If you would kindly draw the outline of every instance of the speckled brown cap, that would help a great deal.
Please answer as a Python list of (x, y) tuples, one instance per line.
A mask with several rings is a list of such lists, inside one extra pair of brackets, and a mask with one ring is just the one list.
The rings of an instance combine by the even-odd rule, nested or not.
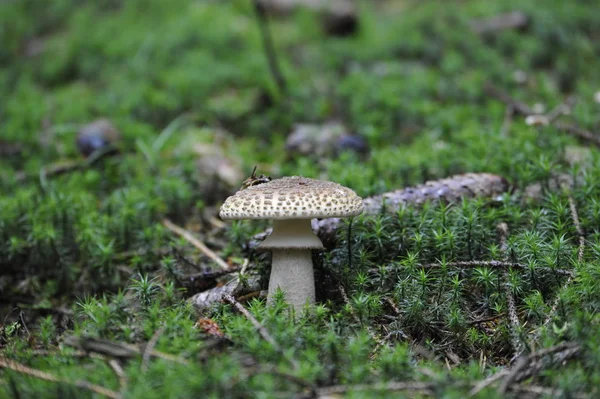
[(333, 182), (317, 180), (298, 176), (291, 176), (278, 179), (241, 190), (234, 195), (227, 198), (220, 210), (220, 218), (225, 219), (297, 219), (343, 217), (361, 214), (363, 207), (362, 199), (352, 190)]

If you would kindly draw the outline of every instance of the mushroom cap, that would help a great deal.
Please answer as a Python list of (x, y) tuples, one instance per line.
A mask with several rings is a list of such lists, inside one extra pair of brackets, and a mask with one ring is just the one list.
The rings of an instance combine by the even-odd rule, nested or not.
[(359, 215), (363, 210), (363, 200), (352, 190), (333, 182), (324, 181), (297, 176), (292, 176), (273, 180), (268, 182), (248, 187), (227, 198), (220, 210), (220, 218), (225, 219), (302, 219), (340, 217)]

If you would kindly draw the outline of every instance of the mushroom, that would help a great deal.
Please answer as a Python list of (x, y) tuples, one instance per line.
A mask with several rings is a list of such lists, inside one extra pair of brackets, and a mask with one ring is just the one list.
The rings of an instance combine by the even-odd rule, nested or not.
[(220, 210), (220, 218), (225, 219), (273, 219), (273, 231), (258, 248), (272, 251), (272, 267), (270, 277), (267, 303), (271, 303), (278, 288), (286, 294), (286, 299), (297, 311), (307, 304), (315, 303), (315, 289), (311, 249), (323, 249), (323, 244), (313, 232), (311, 226), (311, 218), (323, 218), (351, 216), (360, 214), (363, 209), (362, 199), (352, 190), (333, 182), (317, 180), (293, 175), (247, 187), (226, 199)]

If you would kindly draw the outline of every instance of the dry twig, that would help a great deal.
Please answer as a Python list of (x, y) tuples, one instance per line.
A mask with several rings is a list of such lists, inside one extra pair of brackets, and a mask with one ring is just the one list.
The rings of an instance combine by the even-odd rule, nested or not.
[[(65, 338), (64, 343), (67, 345), (79, 348), (87, 352), (92, 352), (119, 359), (131, 359), (143, 353), (142, 352), (139, 347), (130, 344), (118, 343), (96, 338), (88, 337), (75, 337), (71, 336)], [(188, 366), (188, 361), (180, 357), (155, 350), (150, 350), (150, 355), (154, 357)]]
[[(521, 326), (518, 316), (514, 296), (508, 283), (505, 283), (505, 292), (510, 325), (511, 329), (511, 342), (515, 354), (515, 358), (519, 356), (523, 349), (523, 345), (520, 339), (519, 333)], [(499, 234), (500, 250), (504, 259), (508, 258), (507, 256), (509, 229), (506, 223), (503, 222), (498, 224), (496, 229)], [(503, 272), (504, 278), (507, 281), (507, 273)]]
[(330, 387), (317, 388), (316, 391), (317, 396), (322, 398), (329, 397), (332, 395), (338, 395), (350, 392), (379, 391), (407, 391), (427, 395), (434, 395), (433, 386), (431, 383), (417, 382), (396, 382), (394, 381), (385, 383), (377, 384), (340, 385), (328, 386)]
[(520, 11), (513, 11), (486, 18), (478, 19), (470, 21), (470, 26), (473, 31), (479, 34), (487, 34), (512, 29), (523, 29), (528, 26), (530, 19), (527, 15)]
[(158, 328), (153, 335), (146, 345), (144, 350), (142, 356), (141, 368), (142, 372), (146, 372), (148, 368), (151, 355), (160, 337), (165, 330), (165, 326), (161, 326), (163, 327)]
[(523, 346), (519, 335), (519, 331), (521, 327), (516, 308), (514, 297), (511, 290), (507, 284), (505, 292), (507, 301), (507, 307), (511, 329), (511, 343), (515, 352), (515, 358), (522, 352)]
[(526, 397), (525, 394), (529, 394), (535, 397), (541, 396), (548, 397), (559, 397), (561, 392), (560, 390), (540, 386), (532, 385), (513, 385), (510, 390), (520, 396), (517, 397)]
[(519, 373), (527, 367), (529, 363), (527, 357), (523, 357), (518, 359), (513, 367), (503, 379), (501, 383), (498, 388), (498, 393), (502, 395), (506, 393), (507, 390), (512, 384), (516, 379)]
[(25, 374), (43, 380), (52, 382), (63, 383), (100, 394), (113, 399), (120, 399), (121, 395), (117, 392), (89, 382), (84, 380), (80, 380), (72, 381), (65, 378), (59, 377), (47, 372), (29, 367), (6, 358), (0, 356), (0, 368), (7, 368), (22, 374)]
[[(338, 287), (341, 294), (343, 300), (345, 304), (349, 306), (350, 313), (355, 320), (357, 324), (362, 325), (363, 324), (356, 314), (354, 308), (350, 302), (345, 290), (341, 284)], [(379, 348), (386, 345), (386, 342), (380, 338), (376, 334), (369, 325), (364, 325), (368, 333), (371, 337), (377, 344), (375, 348), (372, 353), (376, 353)]]
[(472, 325), (494, 321), (500, 318), (505, 316), (505, 314), (503, 313), (499, 313), (499, 314), (492, 316), (478, 319), (467, 321), (467, 324)]
[[(575, 202), (572, 196), (568, 197), (571, 216), (577, 233), (579, 243), (578, 252), (578, 261), (580, 264), (583, 260), (585, 248), (585, 236), (579, 220), (579, 218)], [(542, 325), (544, 327), (548, 325), (554, 316), (561, 302), (560, 293), (559, 293)], [(571, 274), (561, 289), (562, 292), (569, 286), (573, 279), (574, 274)], [(539, 328), (535, 337), (537, 339), (542, 330), (542, 328)]]
[(223, 270), (229, 270), (229, 265), (214, 252), (203, 243), (194, 237), (192, 233), (178, 226), (173, 223), (168, 219), (164, 219), (162, 222), (163, 226), (185, 239), (198, 249), (205, 255), (214, 262), (220, 266)]
[(111, 359), (108, 363), (109, 365), (113, 370), (117, 376), (118, 377), (121, 390), (121, 392), (124, 392), (127, 388), (128, 382), (126, 374), (122, 367), (121, 362), (115, 359)]
[[(482, 261), (476, 260), (474, 261), (459, 261), (446, 263), (446, 267), (459, 268), (485, 267), (504, 268), (527, 269), (528, 265), (522, 263), (492, 260), (490, 261)], [(569, 276), (573, 276), (574, 272), (569, 270), (561, 269), (552, 269), (548, 267), (540, 267), (535, 270), (550, 271), (557, 274)], [(430, 264), (419, 264), (418, 267), (426, 269), (435, 268), (439, 268), (441, 264), (435, 263)]]
[(581, 348), (578, 343), (570, 342), (565, 342), (554, 346), (534, 352), (520, 358), (515, 364), (512, 369), (503, 369), (498, 372), (475, 384), (469, 393), (470, 398), (497, 381), (504, 379), (499, 388), (499, 392), (505, 392), (512, 389), (514, 384), (529, 378), (538, 374), (545, 368), (553, 364), (559, 364), (577, 355)]
[(560, 122), (555, 122), (554, 126), (560, 130), (562, 130), (578, 138), (591, 143), (600, 148), (600, 136), (593, 133), (587, 130), (581, 128), (577, 126)]
[(508, 375), (509, 371), (505, 369), (489, 376), (483, 380), (476, 383), (473, 387), (469, 392), (469, 397), (472, 397), (476, 395), (481, 391), (486, 388)]
[(387, 302), (397, 315), (398, 315), (401, 313), (399, 309), (393, 299), (389, 297), (385, 297), (385, 301)]
[(513, 98), (506, 92), (496, 86), (490, 82), (487, 82), (484, 87), (485, 92), (489, 95), (497, 99), (502, 102), (511, 107), (513, 111), (524, 116), (528, 116), (536, 114), (528, 105)]
[(313, 398), (316, 397), (316, 389), (314, 385), (310, 382), (294, 375), (277, 370), (275, 367), (271, 366), (264, 369), (260, 369), (255, 371), (250, 375), (252, 376), (264, 374), (270, 374), (281, 378), (293, 383), (306, 389), (309, 391), (310, 395), (309, 397)]
[(568, 198), (571, 216), (577, 233), (579, 243), (578, 252), (578, 263), (583, 261), (585, 246), (585, 236), (579, 220), (579, 218), (575, 202), (572, 196), (569, 196)]
[(230, 304), (245, 317), (249, 320), (259, 333), (264, 340), (273, 346), (274, 349), (290, 362), (294, 369), (298, 369), (299, 365), (296, 360), (286, 355), (286, 354), (264, 326), (242, 305), (232, 296), (228, 294), (224, 294), (222, 297), (226, 302)]
[(535, 116), (540, 118), (541, 125), (551, 125), (565, 132), (582, 140), (593, 144), (600, 148), (600, 136), (574, 125), (561, 122), (556, 120), (562, 115), (569, 112), (575, 106), (575, 97), (568, 97), (564, 102), (548, 113), (544, 115), (540, 115), (527, 105), (511, 97), (508, 93), (497, 87), (490, 82), (485, 85), (485, 90), (488, 94), (509, 106), (513, 111), (526, 117), (531, 117)]
[(278, 344), (263, 325), (242, 305), (232, 296), (228, 294), (224, 294), (222, 297), (225, 301), (232, 305), (238, 311), (244, 315), (253, 325), (257, 330), (263, 339), (269, 343), (274, 347), (278, 349), (280, 348)]
[(76, 358), (87, 358), (98, 359), (107, 362), (108, 364), (113, 370), (118, 377), (121, 388), (121, 392), (125, 392), (127, 385), (127, 377), (122, 367), (120, 360), (114, 359), (110, 359), (106, 356), (96, 353), (91, 353), (81, 350), (77, 350), (67, 353), (61, 350), (57, 351), (56, 350), (38, 349), (31, 352), (34, 356), (47, 356), (54, 357), (58, 355), (63, 356), (70, 356)]

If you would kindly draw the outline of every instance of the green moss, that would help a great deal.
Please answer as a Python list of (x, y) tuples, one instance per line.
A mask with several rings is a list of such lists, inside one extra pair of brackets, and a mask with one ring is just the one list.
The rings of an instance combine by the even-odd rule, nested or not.
[[(513, 359), (515, 341), (528, 352), (571, 340), (582, 346), (578, 358), (549, 365), (525, 383), (559, 390), (560, 396), (598, 396), (600, 348), (597, 337), (600, 292), (597, 262), (600, 251), (600, 158), (595, 146), (582, 150), (576, 166), (570, 153), (577, 140), (556, 128), (527, 126), (521, 116), (506, 118), (506, 106), (486, 95), (485, 82), (493, 82), (518, 100), (552, 109), (572, 94), (579, 99), (569, 119), (583, 128), (594, 130), (600, 111), (592, 96), (600, 87), (598, 9), (592, 1), (551, 1), (443, 2), (359, 2), (360, 31), (346, 38), (325, 36), (317, 14), (304, 10), (288, 16), (269, 16), (276, 50), (289, 90), (282, 94), (272, 80), (250, 1), (80, 1), (58, 0), (43, 8), (34, 1), (3, 2), (0, 6), (0, 286), (0, 345), (1, 357), (52, 373), (68, 381), (85, 380), (123, 393), (124, 397), (262, 397), (310, 395), (310, 388), (400, 381), (429, 383), (433, 396), (463, 398), (476, 382), (503, 368)], [(224, 303), (202, 316), (215, 321), (227, 338), (217, 338), (204, 331), (186, 298), (205, 287), (185, 276), (199, 272), (182, 263), (181, 256), (210, 267), (188, 242), (177, 238), (160, 223), (166, 217), (197, 232), (223, 257), (239, 263), (246, 257), (265, 277), (268, 258), (244, 248), (248, 240), (267, 226), (267, 222), (238, 222), (216, 230), (210, 220), (223, 196), (196, 165), (195, 143), (216, 144), (247, 174), (258, 164), (260, 173), (328, 178), (367, 196), (465, 172), (486, 172), (505, 176), (515, 189), (502, 197), (405, 208), (394, 214), (362, 216), (340, 228), (337, 248), (322, 255), (323, 302), (295, 322), (281, 297), (269, 308), (258, 298), (244, 304), (278, 344), (267, 343), (249, 320)], [(331, 159), (288, 158), (284, 141), (295, 123), (323, 123), (336, 119), (368, 141), (372, 152), (366, 160), (348, 153)], [(146, 343), (161, 329), (155, 349), (186, 361), (154, 358), (144, 367), (140, 355), (122, 362), (128, 386), (122, 388), (115, 372), (104, 359), (80, 354), (64, 343), (67, 336), (88, 336), (131, 344)], [(41, 173), (62, 162), (82, 162), (74, 141), (80, 126), (100, 117), (109, 118), (121, 132), (120, 154), (56, 177)], [(68, 383), (47, 382), (5, 368), (0, 375), (0, 397), (100, 397)], [(471, 31), (470, 21), (516, 10), (524, 12), (530, 20), (526, 29), (476, 35)], [(403, 397), (406, 393), (374, 388), (348, 397)], [(571, 190), (558, 189), (553, 180), (558, 173), (573, 176), (576, 183)], [(503, 268), (490, 264), (457, 267), (456, 262), (504, 260), (518, 265)], [(583, 257), (569, 201), (573, 200), (585, 238)], [(523, 190), (535, 182), (540, 184), (540, 198), (525, 199)], [(509, 298), (514, 299), (520, 326), (512, 327), (509, 318)], [(510, 233), (503, 247), (497, 225), (506, 222)], [(480, 397), (503, 397), (493, 385), (479, 393)], [(21, 152), (6, 156), (2, 146), (18, 145)], [(525, 83), (514, 78), (516, 70), (526, 74)]]

